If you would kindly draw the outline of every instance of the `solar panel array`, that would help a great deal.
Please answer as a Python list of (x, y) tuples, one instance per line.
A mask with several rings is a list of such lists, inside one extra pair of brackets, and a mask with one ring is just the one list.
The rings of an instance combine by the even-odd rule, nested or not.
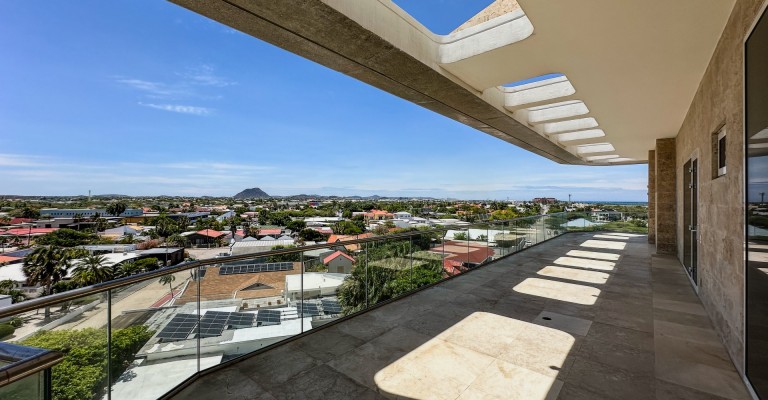
[(208, 311), (200, 320), (199, 337), (203, 338), (220, 336), (226, 328), (228, 319), (230, 313), (226, 312), (212, 311)]
[(235, 329), (246, 328), (254, 326), (255, 314), (251, 313), (212, 311), (207, 311), (199, 320), (199, 328), (197, 315), (193, 314), (176, 314), (157, 336), (165, 341), (187, 340), (193, 334), (199, 334), (199, 337), (204, 338), (220, 336), (225, 329)]
[(165, 341), (186, 340), (194, 330), (197, 324), (198, 318), (197, 314), (176, 314), (166, 326), (161, 331), (157, 336)]
[(276, 325), (280, 324), (281, 318), (281, 312), (278, 310), (259, 310), (256, 318), (257, 326)]
[(310, 317), (322, 315), (321, 314), (318, 303), (300, 302), (297, 305), (297, 310), (298, 314), (302, 317)]
[(254, 325), (254, 321), (256, 316), (254, 313), (249, 313), (231, 312), (228, 321), (228, 325), (235, 329), (251, 327)]
[(222, 265), (219, 270), (219, 275), (227, 275), (240, 274), (264, 272), (272, 272), (293, 270), (293, 262), (281, 262), (277, 263), (244, 264), (238, 265)]
[(321, 299), (321, 301), (324, 313), (327, 315), (342, 314), (341, 307), (337, 300), (333, 299)]

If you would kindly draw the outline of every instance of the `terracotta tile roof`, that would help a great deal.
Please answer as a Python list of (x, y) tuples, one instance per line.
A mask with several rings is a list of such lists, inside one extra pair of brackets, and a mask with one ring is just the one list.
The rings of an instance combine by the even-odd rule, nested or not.
[(224, 236), (228, 234), (228, 232), (222, 232), (210, 229), (205, 229), (195, 232), (203, 236), (207, 236), (212, 238), (216, 238), (222, 236)]
[[(327, 243), (343, 242), (347, 241), (371, 237), (374, 235), (371, 233), (366, 233), (358, 235), (339, 235), (333, 234), (328, 238)], [(349, 251), (356, 251), (360, 249), (360, 244), (351, 244), (349, 245), (345, 245), (345, 248)]]
[(337, 251), (329, 255), (323, 259), (323, 264), (327, 264), (328, 263), (334, 259), (340, 256), (342, 256), (348, 259), (353, 262), (355, 262), (355, 259), (348, 255), (340, 251)]
[(0, 263), (10, 263), (22, 259), (19, 257), (14, 257), (2, 255), (0, 255)]
[(14, 228), (0, 233), (0, 235), (12, 235), (16, 236), (31, 235), (41, 235), (50, 233), (59, 229), (57, 228)]

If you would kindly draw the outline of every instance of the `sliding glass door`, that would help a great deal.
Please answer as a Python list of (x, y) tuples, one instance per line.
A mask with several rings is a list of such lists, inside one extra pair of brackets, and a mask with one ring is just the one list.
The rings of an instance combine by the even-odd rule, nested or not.
[(760, 398), (768, 399), (768, 205), (765, 201), (768, 193), (768, 16), (764, 14), (746, 42), (745, 55), (745, 95), (746, 119), (745, 123), (746, 169), (746, 286), (746, 374)]

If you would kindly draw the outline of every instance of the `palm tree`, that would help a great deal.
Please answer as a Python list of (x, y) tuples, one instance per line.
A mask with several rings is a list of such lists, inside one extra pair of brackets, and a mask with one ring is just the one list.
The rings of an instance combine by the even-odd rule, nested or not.
[(171, 274), (167, 274), (169, 275), (165, 275), (160, 278), (159, 283), (162, 285), (168, 284), (171, 295), (171, 298), (173, 298), (172, 283), (176, 280), (175, 275)]
[(105, 267), (106, 259), (103, 255), (89, 255), (78, 262), (73, 270), (73, 279), (77, 282), (83, 285), (89, 285), (103, 282), (112, 279), (113, 275), (112, 269), (106, 266)]
[(178, 246), (186, 248), (186, 246), (188, 243), (188, 238), (185, 236), (178, 234), (174, 234), (169, 236), (166, 240), (166, 242), (175, 246)]
[(142, 267), (136, 263), (132, 261), (127, 261), (116, 266), (113, 271), (114, 278), (120, 278), (132, 275), (137, 273), (144, 272)]
[[(43, 295), (49, 295), (53, 285), (61, 281), (66, 277), (71, 260), (71, 252), (65, 249), (55, 246), (41, 246), (32, 251), (25, 259), (22, 269), (30, 285), (42, 285), (44, 289)], [(50, 314), (50, 310), (48, 306), (45, 310), (45, 318), (49, 318)]]
[(0, 281), (0, 294), (6, 295), (10, 295), (13, 303), (18, 303), (23, 301), (27, 299), (25, 295), (20, 291), (16, 289), (16, 283), (12, 280), (11, 279)]

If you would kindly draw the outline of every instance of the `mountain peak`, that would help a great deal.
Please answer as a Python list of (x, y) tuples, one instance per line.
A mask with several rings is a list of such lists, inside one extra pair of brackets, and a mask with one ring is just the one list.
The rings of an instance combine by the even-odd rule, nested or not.
[(232, 197), (238, 199), (261, 198), (269, 198), (270, 196), (262, 190), (259, 187), (246, 189)]

